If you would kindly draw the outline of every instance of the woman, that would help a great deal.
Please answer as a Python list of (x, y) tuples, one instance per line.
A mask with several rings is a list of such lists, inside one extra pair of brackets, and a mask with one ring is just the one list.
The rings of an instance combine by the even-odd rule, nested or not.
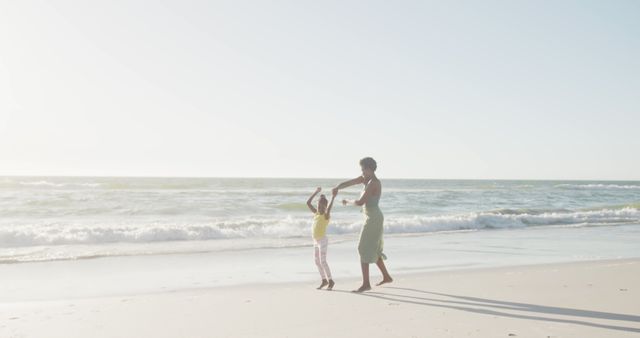
[(377, 166), (376, 162), (372, 157), (367, 157), (360, 160), (360, 164), (362, 172), (362, 176), (356, 178), (339, 184), (333, 189), (334, 195), (341, 189), (358, 184), (364, 184), (365, 188), (359, 199), (351, 201), (343, 200), (343, 205), (352, 204), (358, 206), (363, 206), (363, 211), (366, 217), (364, 225), (361, 230), (358, 250), (360, 257), (363, 282), (361, 286), (353, 292), (363, 292), (371, 289), (369, 274), (369, 264), (376, 263), (383, 276), (383, 280), (375, 285), (380, 285), (394, 281), (389, 274), (383, 260), (387, 258), (383, 253), (383, 240), (382, 238), (384, 217), (378, 205), (381, 194), (381, 184), (375, 173)]

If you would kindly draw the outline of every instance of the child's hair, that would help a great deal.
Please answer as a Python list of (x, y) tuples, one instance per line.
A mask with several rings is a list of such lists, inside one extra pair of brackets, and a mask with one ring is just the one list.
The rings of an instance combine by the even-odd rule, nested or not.
[(328, 202), (325, 195), (323, 193), (321, 196), (320, 194), (319, 203), (324, 204), (326, 205)]

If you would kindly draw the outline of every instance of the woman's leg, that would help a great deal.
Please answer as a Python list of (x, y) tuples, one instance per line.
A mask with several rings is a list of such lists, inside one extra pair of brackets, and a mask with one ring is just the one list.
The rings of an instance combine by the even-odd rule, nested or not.
[(353, 292), (361, 292), (366, 291), (371, 289), (371, 287), (369, 277), (369, 263), (361, 263), (362, 276), (363, 280), (362, 284), (357, 290), (353, 290)]
[(377, 286), (388, 283), (392, 282), (393, 280), (389, 274), (384, 263), (383, 259), (381, 257), (377, 260), (376, 264), (381, 272), (383, 276), (383, 280), (375, 285), (377, 285)]

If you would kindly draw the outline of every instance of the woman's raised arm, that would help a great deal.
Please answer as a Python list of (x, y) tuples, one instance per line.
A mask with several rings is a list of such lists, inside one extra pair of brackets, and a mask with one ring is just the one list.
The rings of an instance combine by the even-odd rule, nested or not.
[(345, 188), (351, 186), (364, 183), (364, 179), (363, 175), (358, 177), (347, 181), (342, 182), (332, 189), (332, 193), (333, 192), (337, 193), (337, 191)]

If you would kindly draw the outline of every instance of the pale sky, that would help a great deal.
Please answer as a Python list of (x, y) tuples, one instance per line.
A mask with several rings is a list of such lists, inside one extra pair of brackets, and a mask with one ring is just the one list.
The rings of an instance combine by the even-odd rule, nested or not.
[(640, 1), (50, 1), (0, 0), (0, 175), (350, 177), (359, 174), (358, 159), (372, 155), (379, 163), (379, 176), (391, 178), (590, 179), (640, 180)]

